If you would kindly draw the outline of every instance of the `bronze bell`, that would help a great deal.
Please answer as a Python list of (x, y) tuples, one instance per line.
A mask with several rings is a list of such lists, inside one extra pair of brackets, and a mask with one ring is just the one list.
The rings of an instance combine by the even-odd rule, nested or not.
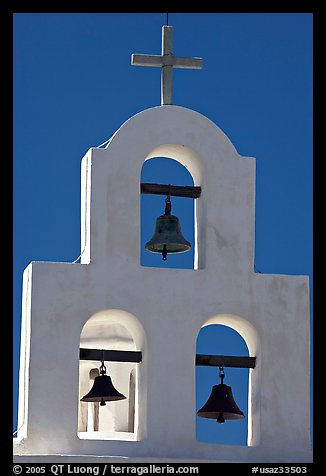
[(180, 253), (188, 251), (191, 249), (191, 244), (183, 237), (178, 217), (171, 214), (171, 205), (170, 196), (167, 196), (166, 200), (165, 213), (157, 218), (155, 230), (153, 236), (150, 241), (147, 242), (145, 246), (145, 250), (155, 253), (162, 253), (163, 260), (166, 261), (168, 253)]
[(236, 420), (244, 418), (244, 413), (240, 410), (235, 401), (232, 394), (232, 388), (228, 386), (223, 383), (224, 371), (220, 369), (220, 373), (221, 383), (213, 386), (210, 397), (203, 407), (197, 412), (197, 416), (205, 418), (214, 419), (219, 423), (223, 423), (227, 420)]
[(106, 368), (103, 361), (100, 367), (100, 374), (102, 375), (96, 377), (92, 388), (80, 401), (87, 402), (100, 402), (101, 407), (102, 406), (106, 405), (105, 401), (115, 401), (119, 400), (126, 399), (126, 396), (117, 391), (113, 385), (111, 379), (111, 377), (106, 375)]

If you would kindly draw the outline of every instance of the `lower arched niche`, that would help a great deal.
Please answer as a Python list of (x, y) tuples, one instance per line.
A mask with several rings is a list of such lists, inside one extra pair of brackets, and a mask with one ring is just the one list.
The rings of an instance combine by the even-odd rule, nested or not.
[[(217, 314), (206, 320), (203, 324), (197, 336), (196, 354), (247, 356), (256, 357), (256, 365), (254, 369), (224, 367), (225, 374), (224, 383), (232, 387), (233, 397), (240, 408), (245, 414), (245, 420), (229, 420), (220, 426), (215, 420), (196, 417), (196, 437), (198, 441), (209, 443), (253, 446), (259, 444), (259, 422), (260, 414), (259, 409), (260, 393), (259, 389), (260, 373), (260, 347), (258, 333), (250, 322), (242, 316), (231, 314)], [(196, 371), (196, 412), (207, 401), (213, 386), (220, 383), (218, 367), (197, 366)]]
[[(112, 362), (105, 361), (106, 375), (109, 375), (115, 388), (127, 398), (123, 400), (106, 402), (106, 406), (102, 406), (97, 402), (81, 402), (80, 399), (92, 388), (95, 378), (98, 374), (101, 361), (85, 360), (80, 360), (79, 371), (78, 437), (82, 439), (127, 440), (139, 440), (144, 437), (146, 422), (145, 410), (146, 406), (146, 382), (143, 362), (138, 363), (130, 362)], [(125, 311), (117, 309), (102, 310), (94, 314), (87, 320), (82, 329), (80, 339), (80, 348), (103, 350), (141, 351), (144, 355), (145, 343), (145, 334), (142, 326), (136, 317)]]

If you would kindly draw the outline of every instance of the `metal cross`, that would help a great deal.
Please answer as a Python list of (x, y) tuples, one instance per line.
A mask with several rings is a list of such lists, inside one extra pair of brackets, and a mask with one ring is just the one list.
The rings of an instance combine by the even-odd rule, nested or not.
[(162, 67), (161, 80), (161, 105), (172, 105), (172, 68), (201, 69), (203, 64), (202, 58), (174, 57), (172, 53), (172, 26), (162, 26), (162, 55), (131, 54), (131, 64), (138, 66), (149, 66)]

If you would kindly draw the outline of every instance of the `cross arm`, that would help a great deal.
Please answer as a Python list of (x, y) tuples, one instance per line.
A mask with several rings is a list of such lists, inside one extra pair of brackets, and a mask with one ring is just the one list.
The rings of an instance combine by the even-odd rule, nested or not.
[(161, 67), (163, 65), (162, 60), (162, 56), (158, 55), (154, 55), (136, 54), (132, 54), (131, 57), (131, 63), (132, 65), (141, 66), (157, 66)]
[(185, 57), (172, 57), (172, 65), (175, 67), (186, 69), (202, 69), (203, 65), (203, 59), (198, 57), (191, 58)]
[(131, 54), (131, 64), (138, 66), (152, 66), (156, 67), (169, 66), (186, 69), (202, 69), (203, 65), (203, 61), (202, 58), (175, 57), (171, 55), (155, 55), (135, 54)]

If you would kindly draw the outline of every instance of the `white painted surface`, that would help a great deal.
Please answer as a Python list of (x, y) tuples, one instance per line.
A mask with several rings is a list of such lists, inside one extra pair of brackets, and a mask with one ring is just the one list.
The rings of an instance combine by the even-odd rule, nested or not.
[[(267, 275), (253, 273), (254, 242), (255, 159), (240, 156), (223, 132), (207, 118), (196, 112), (178, 106), (161, 106), (143, 111), (130, 119), (117, 131), (106, 149), (90, 149), (82, 163), (82, 226), (83, 248), (82, 264), (31, 262), (24, 275), (24, 296), (22, 320), (22, 343), (19, 406), (19, 438), (14, 444), (15, 462), (38, 458), (49, 461), (62, 461), (84, 455), (106, 456), (106, 460), (127, 462), (146, 461), (221, 461), (308, 462), (312, 460), (309, 431), (309, 284), (307, 276)], [(138, 441), (108, 440), (81, 439), (77, 435), (79, 392), (79, 357), (80, 337), (84, 324), (94, 315), (101, 316), (109, 326), (119, 322), (129, 330), (136, 349), (143, 351), (143, 362), (138, 364), (137, 427)], [(250, 394), (248, 423), (249, 447), (197, 443), (195, 436), (195, 368), (196, 338), (201, 327), (210, 323), (219, 323), (231, 326), (245, 338), (250, 354), (257, 357), (256, 369), (250, 371)], [(140, 174), (144, 160), (157, 154), (180, 160), (193, 175), (195, 184), (202, 186), (202, 195), (197, 201), (197, 270), (140, 267)]]

